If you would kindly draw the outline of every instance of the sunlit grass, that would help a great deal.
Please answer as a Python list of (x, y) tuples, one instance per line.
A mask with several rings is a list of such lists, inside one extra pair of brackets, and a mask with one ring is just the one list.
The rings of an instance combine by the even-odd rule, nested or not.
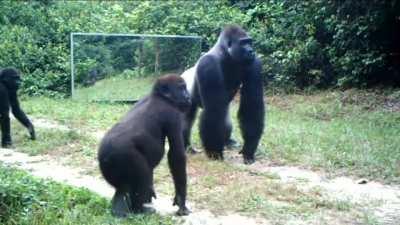
[[(358, 91), (351, 94), (357, 96), (357, 101), (349, 102), (347, 93), (336, 91), (328, 91), (309, 95), (283, 95), (267, 96), (266, 128), (258, 149), (257, 155), (258, 159), (267, 159), (279, 164), (291, 164), (314, 168), (322, 168), (334, 175), (339, 174), (355, 175), (397, 183), (400, 182), (400, 132), (400, 112), (385, 109), (377, 99), (387, 99), (378, 95), (369, 96), (367, 92)], [(33, 98), (23, 102), (23, 106), (30, 115), (39, 118), (54, 120), (80, 131), (90, 131), (107, 130), (121, 118), (132, 106), (128, 105), (92, 103), (76, 101), (68, 99), (60, 100), (45, 98)], [(231, 111), (234, 124), (234, 137), (242, 142), (239, 127), (236, 118), (237, 104), (233, 104)], [(192, 141), (196, 147), (201, 148), (198, 132), (198, 127), (195, 123), (192, 135)]]
[(55, 224), (64, 225), (83, 224), (81, 225), (104, 224), (135, 224), (158, 225), (163, 224), (167, 225), (178, 224), (180, 222), (170, 216), (161, 216), (157, 214), (143, 215), (135, 215), (122, 219), (114, 218), (111, 214), (109, 200), (99, 196), (83, 188), (75, 188), (52, 181), (35, 178), (26, 173), (11, 167), (5, 166), (0, 163), (0, 224), (9, 225), (18, 225), (22, 224), (37, 225), (51, 225)]
[(98, 81), (92, 86), (87, 87), (83, 87), (77, 88), (73, 99), (85, 101), (109, 101), (132, 100), (136, 100), (146, 95), (150, 92), (152, 85), (156, 78), (156, 77), (135, 78), (125, 78), (122, 76), (117, 76)]
[[(334, 175), (356, 176), (396, 183), (399, 183), (399, 165), (400, 153), (399, 149), (400, 113), (380, 106), (380, 102), (368, 98), (362, 101), (348, 102), (343, 92), (335, 91), (327, 91), (308, 95), (283, 95), (267, 96), (266, 128), (257, 153), (257, 160), (266, 160), (274, 164), (295, 165), (323, 170)], [(210, 161), (203, 155), (189, 156), (188, 167), (189, 182), (188, 201), (194, 201), (197, 207), (207, 209), (218, 214), (230, 211), (239, 212), (246, 215), (258, 215), (279, 223), (299, 217), (302, 221), (317, 221), (329, 213), (340, 219), (345, 219), (338, 222), (355, 220), (370, 223), (375, 220), (353, 210), (359, 207), (345, 201), (328, 199), (318, 190), (303, 191), (293, 184), (283, 184), (275, 177), (268, 174), (253, 174), (245, 169), (236, 167), (227, 162), (218, 162)], [(32, 98), (21, 102), (29, 116), (55, 121), (68, 127), (73, 131), (53, 131), (38, 128), (38, 137), (40, 149), (35, 151), (39, 153), (50, 153), (44, 150), (54, 145), (61, 145), (61, 154), (70, 155), (72, 166), (91, 165), (91, 170), (98, 175), (98, 168), (91, 162), (95, 161), (98, 141), (91, 136), (93, 132), (108, 130), (133, 106), (129, 105), (92, 103), (67, 99), (59, 100), (44, 98)], [(155, 179), (156, 192), (166, 196), (174, 196), (174, 189), (171, 176), (165, 158), (156, 170)], [(31, 144), (24, 128), (18, 127), (15, 142), (23, 148)], [(241, 142), (239, 127), (236, 119), (237, 103), (231, 108), (234, 125), (234, 137)], [(201, 148), (196, 124), (191, 138), (196, 147)], [(356, 95), (365, 96), (366, 92), (358, 91)], [(50, 136), (48, 140), (42, 139), (43, 135)], [(71, 141), (73, 145), (64, 144)]]
[(327, 92), (316, 95), (306, 96), (297, 95), (287, 96), (275, 96), (268, 99), (270, 103), (266, 122), (267, 128), (260, 147), (260, 151), (271, 160), (287, 164), (293, 163), (313, 167), (321, 167), (333, 174), (352, 174), (396, 183), (400, 182), (400, 112), (391, 112), (380, 106), (373, 109), (366, 109), (360, 104), (343, 104), (341, 92)]

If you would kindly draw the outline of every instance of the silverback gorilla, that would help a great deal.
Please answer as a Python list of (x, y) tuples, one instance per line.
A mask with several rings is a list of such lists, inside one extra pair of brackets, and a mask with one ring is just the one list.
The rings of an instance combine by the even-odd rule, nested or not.
[(20, 85), (21, 81), (19, 73), (16, 69), (12, 68), (6, 68), (0, 71), (0, 121), (2, 138), (1, 139), (1, 147), (10, 147), (12, 144), (11, 134), (10, 127), (10, 121), (9, 112), (11, 107), (12, 112), (16, 119), (27, 128), (30, 134), (30, 138), (35, 141), (35, 133), (34, 126), (20, 107), (17, 95), (17, 91)]
[(191, 96), (192, 104), (190, 109), (186, 114), (186, 125), (184, 129), (184, 139), (186, 148), (190, 148), (190, 137), (191, 129), (199, 106), (203, 109), (200, 118), (200, 136), (202, 143), (209, 158), (222, 160), (224, 146), (234, 142), (231, 138), (232, 125), (229, 113), (229, 105), (239, 88), (240, 90), (240, 104), (238, 113), (238, 117), (244, 143), (241, 153), (243, 154), (244, 164), (250, 164), (254, 162), (254, 155), (263, 131), (264, 125), (264, 114), (263, 87), (261, 73), (261, 65), (260, 60), (256, 57), (252, 47), (252, 40), (243, 29), (235, 25), (231, 25), (224, 28), (218, 39), (217, 43), (206, 53), (200, 58), (194, 67), (184, 72), (182, 75), (186, 82)]
[(139, 101), (120, 122), (115, 125), (104, 137), (101, 143), (98, 154), (100, 169), (104, 177), (116, 190), (112, 202), (112, 213), (117, 216), (125, 216), (128, 212), (139, 213), (152, 210), (144, 207), (142, 203), (151, 202), (151, 197), (156, 197), (153, 185), (153, 169), (158, 165), (164, 154), (165, 137), (169, 141), (168, 161), (175, 187), (175, 196), (173, 204), (179, 206), (178, 215), (186, 215), (190, 212), (186, 205), (187, 178), (186, 171), (186, 158), (182, 133), (183, 129), (183, 111), (190, 107), (190, 97), (183, 79), (175, 75), (164, 75), (157, 80), (150, 95)]

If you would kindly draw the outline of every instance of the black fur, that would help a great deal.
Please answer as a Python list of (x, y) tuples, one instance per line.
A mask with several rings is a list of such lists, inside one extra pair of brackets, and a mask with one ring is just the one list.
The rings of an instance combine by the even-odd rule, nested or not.
[(150, 202), (152, 197), (156, 197), (153, 185), (153, 169), (158, 165), (164, 154), (165, 138), (168, 138), (170, 148), (168, 152), (168, 160), (175, 187), (174, 205), (179, 205), (178, 215), (186, 215), (190, 212), (185, 205), (187, 188), (186, 161), (182, 132), (183, 111), (190, 107), (190, 97), (183, 79), (174, 75), (167, 75), (158, 79), (154, 86), (151, 94), (138, 102), (119, 123), (114, 126), (104, 137), (99, 148), (98, 157), (101, 171), (104, 177), (116, 190), (112, 203), (113, 213), (118, 216), (123, 216), (130, 212), (136, 213), (146, 211), (143, 203)]
[(10, 119), (9, 115), (10, 107), (13, 114), (18, 121), (27, 128), (30, 134), (31, 139), (34, 140), (36, 139), (35, 133), (34, 126), (20, 107), (17, 94), (18, 89), (21, 81), (19, 73), (16, 69), (12, 68), (6, 68), (0, 71), (0, 121), (2, 138), (1, 139), (1, 143), (2, 147), (10, 147), (12, 144), (11, 132), (10, 127)]
[(195, 67), (185, 72), (182, 76), (188, 84), (192, 100), (192, 107), (186, 114), (186, 126), (184, 130), (185, 147), (190, 147), (190, 133), (196, 114), (198, 106), (203, 109), (200, 119), (200, 136), (207, 155), (211, 158), (216, 159), (223, 159), (223, 152), (224, 146), (232, 142), (231, 136), (232, 128), (229, 113), (229, 105), (237, 91), (240, 89), (240, 106), (238, 114), (244, 145), (241, 151), (243, 155), (245, 164), (249, 164), (254, 162), (254, 155), (263, 131), (264, 125), (264, 116), (263, 87), (261, 74), (261, 64), (259, 59), (255, 55), (252, 46), (252, 40), (243, 29), (236, 25), (232, 25), (225, 28), (220, 35), (218, 40), (214, 47), (201, 57), (198, 61)]

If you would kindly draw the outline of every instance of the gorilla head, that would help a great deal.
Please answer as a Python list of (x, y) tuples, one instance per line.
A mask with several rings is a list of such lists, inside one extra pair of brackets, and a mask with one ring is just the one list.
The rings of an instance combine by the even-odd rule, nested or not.
[(242, 28), (238, 26), (234, 25), (230, 25), (225, 28), (219, 37), (219, 42), (221, 43), (221, 47), (226, 48), (225, 50), (230, 58), (237, 63), (249, 64), (253, 62), (255, 58), (255, 54), (252, 45), (252, 40)]
[(21, 81), (21, 79), (19, 73), (16, 69), (12, 68), (6, 68), (1, 71), (0, 80), (9, 90), (16, 90), (20, 87)]
[(186, 88), (186, 83), (181, 77), (172, 75), (166, 75), (159, 78), (153, 88), (153, 93), (161, 97), (167, 101), (171, 104), (183, 111), (190, 107), (191, 103), (189, 94)]

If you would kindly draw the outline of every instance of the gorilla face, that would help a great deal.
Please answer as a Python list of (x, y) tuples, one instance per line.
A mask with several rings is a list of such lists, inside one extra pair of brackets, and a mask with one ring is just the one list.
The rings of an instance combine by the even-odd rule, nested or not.
[(157, 84), (156, 84), (158, 91), (159, 95), (160, 95), (179, 108), (179, 109), (184, 110), (188, 109), (190, 107), (191, 103), (190, 95), (187, 89), (185, 81), (182, 78), (178, 77), (172, 77), (172, 76)]
[(21, 79), (19, 74), (14, 70), (8, 69), (4, 69), (2, 72), (0, 81), (1, 81), (11, 90), (16, 90), (20, 87), (21, 83)]
[(228, 51), (233, 60), (239, 63), (243, 64), (247, 64), (251, 63), (255, 59), (255, 55), (254, 51), (252, 47), (252, 39), (248, 37), (244, 37), (235, 40), (228, 43)]

